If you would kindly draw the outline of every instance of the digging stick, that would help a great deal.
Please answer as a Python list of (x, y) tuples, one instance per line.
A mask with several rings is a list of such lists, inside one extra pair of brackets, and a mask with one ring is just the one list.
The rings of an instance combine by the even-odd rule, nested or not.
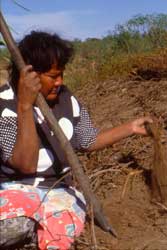
[[(80, 185), (86, 200), (88, 204), (93, 206), (93, 208), (95, 219), (99, 225), (104, 231), (109, 232), (115, 236), (116, 237), (117, 237), (116, 233), (107, 221), (104, 215), (100, 204), (96, 197), (92, 191), (90, 186), (88, 177), (86, 176), (72, 147), (70, 143), (65, 136), (63, 132), (59, 126), (57, 121), (55, 117), (49, 108), (41, 93), (39, 93), (36, 101), (36, 105), (39, 107), (49, 126), (58, 140), (62, 148), (71, 167), (76, 179)], [(21, 70), (25, 65), (25, 63), (13, 38), (10, 32), (3, 16), (1, 12), (0, 13), (0, 23), (1, 33), (7, 45), (8, 49), (9, 50), (14, 61), (19, 70)]]

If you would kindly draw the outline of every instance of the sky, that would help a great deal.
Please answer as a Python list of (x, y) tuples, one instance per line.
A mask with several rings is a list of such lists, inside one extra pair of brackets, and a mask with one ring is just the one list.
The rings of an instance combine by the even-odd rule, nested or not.
[(1, 10), (6, 20), (13, 31), (12, 33), (16, 39), (21, 39), (26, 34), (35, 29), (51, 32), (55, 32), (65, 38), (70, 40), (77, 39), (83, 40), (94, 37), (101, 38), (107, 35), (108, 33), (113, 31), (118, 24), (123, 24), (131, 18), (139, 14), (145, 15), (146, 14), (156, 14), (160, 13), (167, 14), (167, 0), (16, 0), (17, 3), (22, 5), (30, 10), (27, 11), (15, 4), (14, 5), (15, 0), (0, 0), (0, 4)]

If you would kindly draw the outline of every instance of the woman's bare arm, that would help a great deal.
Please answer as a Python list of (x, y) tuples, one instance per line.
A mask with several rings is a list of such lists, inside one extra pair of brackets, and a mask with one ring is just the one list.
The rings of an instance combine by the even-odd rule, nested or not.
[(134, 134), (148, 135), (147, 134), (144, 125), (145, 122), (152, 122), (152, 119), (148, 117), (142, 117), (131, 122), (123, 124), (114, 128), (110, 128), (99, 132), (99, 133), (97, 136), (96, 141), (86, 150), (88, 151), (92, 151), (102, 149), (105, 147), (113, 144), (124, 138), (128, 137)]
[(9, 164), (14, 168), (18, 169), (21, 173), (30, 174), (35, 172), (37, 167), (38, 158), (39, 150), (39, 140), (38, 135), (36, 129), (33, 111), (33, 105), (36, 99), (38, 93), (41, 87), (40, 81), (36, 72), (32, 71), (32, 66), (28, 65), (22, 70), (19, 82), (18, 97), (17, 111), (18, 117), (18, 125), (16, 141), (14, 148), (12, 152), (12, 156), (9, 160)]

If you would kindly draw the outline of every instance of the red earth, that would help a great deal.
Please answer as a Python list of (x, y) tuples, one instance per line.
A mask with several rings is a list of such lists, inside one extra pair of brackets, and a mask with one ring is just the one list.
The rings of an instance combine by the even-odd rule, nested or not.
[[(118, 234), (118, 238), (116, 239), (108, 233), (104, 232), (95, 225), (95, 232), (88, 222), (85, 231), (81, 238), (82, 241), (78, 241), (74, 249), (82, 249), (86, 250), (90, 249), (105, 250), (167, 250), (167, 207), (153, 202), (152, 197), (152, 190), (150, 173), (153, 163), (153, 141), (151, 137), (137, 136), (133, 136), (119, 142), (108, 148), (101, 151), (80, 156), (84, 167), (87, 173), (90, 177), (91, 184), (103, 207), (103, 210), (111, 224)], [(152, 115), (158, 119), (164, 131), (164, 147), (166, 146), (167, 130), (167, 81), (163, 80), (156, 81), (151, 80), (147, 81), (143, 80), (131, 80), (127, 81), (121, 80), (109, 80), (104, 82), (93, 84), (88, 84), (82, 89), (77, 91), (78, 96), (87, 107), (96, 126), (100, 128), (106, 128), (112, 126), (116, 126), (122, 123), (144, 115)]]

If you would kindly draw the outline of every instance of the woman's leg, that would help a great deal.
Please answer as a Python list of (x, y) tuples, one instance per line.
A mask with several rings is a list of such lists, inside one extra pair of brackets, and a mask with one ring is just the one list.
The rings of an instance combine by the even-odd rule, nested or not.
[(25, 216), (32, 219), (36, 221), (38, 228), (37, 227), (38, 241), (38, 246), (40, 250), (53, 249), (58, 249), (62, 250), (69, 249), (75, 238), (83, 231), (85, 219), (86, 207), (85, 201), (83, 195), (73, 188), (70, 188), (64, 185), (52, 190), (41, 189), (35, 188), (31, 186), (17, 184), (19, 185), (10, 185), (10, 189), (1, 191), (1, 213), (0, 217), (1, 221), (15, 217), (17, 218)]
[(85, 221), (86, 207), (85, 201), (83, 195), (79, 192), (73, 188), (70, 188), (66, 186), (62, 186), (62, 187), (55, 189), (50, 190), (47, 194), (47, 199), (42, 203), (43, 211), (43, 219), (41, 219), (40, 223), (42, 226), (38, 231), (38, 237), (39, 249), (43, 250), (48, 249), (54, 249), (65, 250), (70, 249), (71, 244), (73, 243), (76, 237), (80, 235), (83, 230)]

